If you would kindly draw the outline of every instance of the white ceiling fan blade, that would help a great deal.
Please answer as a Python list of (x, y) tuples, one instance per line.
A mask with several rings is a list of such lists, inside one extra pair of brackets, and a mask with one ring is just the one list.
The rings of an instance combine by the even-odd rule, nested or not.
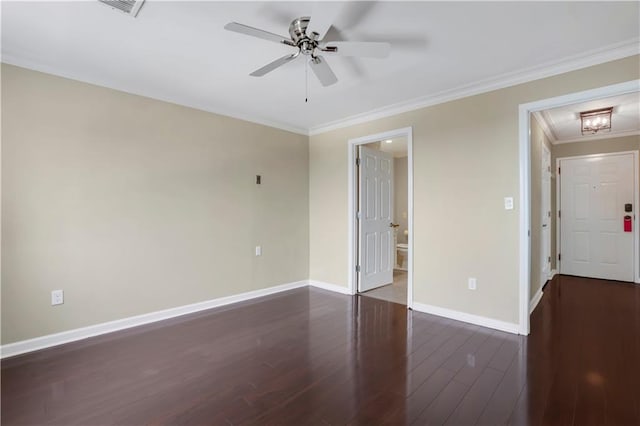
[(326, 61), (322, 56), (318, 56), (311, 59), (310, 64), (312, 70), (323, 86), (328, 86), (337, 83), (337, 78)]
[(384, 58), (390, 55), (391, 44), (384, 42), (328, 42), (320, 46), (320, 50), (327, 54), (342, 56), (356, 56), (363, 57)]
[(232, 22), (225, 25), (224, 29), (231, 31), (255, 37), (260, 38), (266, 40), (289, 45), (294, 46), (295, 44), (287, 37), (282, 36), (262, 30), (242, 24), (236, 22)]
[(283, 65), (296, 58), (300, 54), (298, 53), (290, 55), (287, 55), (276, 60), (256, 70), (249, 75), (257, 77), (263, 76), (268, 73)]
[(334, 22), (342, 8), (342, 4), (337, 2), (324, 2), (318, 1), (313, 4), (312, 12), (306, 33), (311, 38), (313, 33), (317, 34), (314, 40), (322, 40)]

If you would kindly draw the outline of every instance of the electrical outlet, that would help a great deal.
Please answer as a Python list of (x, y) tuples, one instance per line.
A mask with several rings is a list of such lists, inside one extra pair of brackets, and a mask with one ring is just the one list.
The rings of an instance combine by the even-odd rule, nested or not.
[(472, 290), (476, 290), (477, 283), (476, 278), (469, 278), (468, 281), (468, 289)]
[(64, 303), (64, 295), (63, 290), (55, 290), (51, 292), (51, 305), (59, 305)]
[(261, 246), (256, 246), (255, 249), (255, 256), (260, 256), (262, 255), (262, 251)]

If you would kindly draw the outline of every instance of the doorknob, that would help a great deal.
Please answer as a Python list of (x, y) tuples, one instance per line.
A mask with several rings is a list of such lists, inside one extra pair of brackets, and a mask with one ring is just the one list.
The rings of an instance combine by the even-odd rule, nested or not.
[(399, 224), (390, 223), (389, 227), (396, 228), (400, 226)]

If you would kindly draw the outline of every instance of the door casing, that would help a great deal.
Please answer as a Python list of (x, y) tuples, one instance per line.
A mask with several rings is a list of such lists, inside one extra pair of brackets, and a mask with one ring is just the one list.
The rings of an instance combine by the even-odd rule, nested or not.
[(356, 267), (358, 260), (358, 240), (357, 235), (358, 229), (356, 216), (358, 203), (357, 196), (357, 168), (355, 163), (358, 146), (383, 140), (403, 137), (407, 139), (408, 183), (408, 237), (407, 306), (410, 310), (413, 305), (413, 147), (412, 127), (407, 127), (356, 138), (348, 140), (348, 263), (348, 285), (350, 294), (356, 294), (358, 288)]

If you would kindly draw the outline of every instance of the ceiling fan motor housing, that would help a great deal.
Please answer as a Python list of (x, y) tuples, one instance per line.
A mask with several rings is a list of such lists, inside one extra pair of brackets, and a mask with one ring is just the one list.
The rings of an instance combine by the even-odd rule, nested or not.
[(310, 21), (310, 17), (301, 17), (296, 19), (290, 24), (289, 31), (292, 40), (297, 46), (302, 54), (313, 56), (315, 50), (318, 46), (316, 33), (312, 33), (310, 37), (306, 32)]

